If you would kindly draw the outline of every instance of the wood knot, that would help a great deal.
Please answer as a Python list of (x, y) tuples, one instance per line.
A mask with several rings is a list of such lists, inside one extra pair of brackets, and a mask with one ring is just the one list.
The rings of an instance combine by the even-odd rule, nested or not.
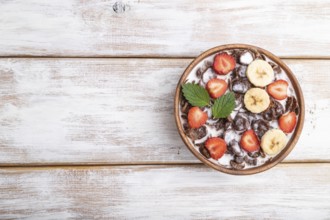
[(128, 7), (130, 6), (120, 1), (118, 1), (114, 3), (113, 7), (113, 11), (119, 14), (124, 13), (124, 12), (129, 10), (130, 7)]

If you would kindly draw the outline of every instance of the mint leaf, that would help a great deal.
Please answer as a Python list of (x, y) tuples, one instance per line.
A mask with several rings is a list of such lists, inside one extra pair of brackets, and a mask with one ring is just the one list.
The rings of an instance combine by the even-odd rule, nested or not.
[(211, 109), (212, 110), (212, 114), (214, 118), (225, 118), (230, 115), (233, 110), (235, 107), (235, 99), (233, 91), (228, 93), (222, 96), (215, 100), (214, 104)]
[(184, 97), (186, 98), (189, 103), (193, 106), (203, 107), (209, 104), (210, 100), (209, 94), (208, 93), (206, 89), (196, 84), (189, 83), (185, 83), (187, 84), (182, 85), (182, 89)]

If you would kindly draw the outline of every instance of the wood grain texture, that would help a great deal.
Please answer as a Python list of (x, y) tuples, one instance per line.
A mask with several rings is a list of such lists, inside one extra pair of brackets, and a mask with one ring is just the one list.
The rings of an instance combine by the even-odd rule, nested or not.
[(127, 0), (123, 1), (107, 0), (72, 0), (50, 1), (37, 0), (31, 1), (18, 0), (14, 1), (2, 0), (0, 10), (0, 56), (7, 56), (133, 56), (161, 56), (194, 57), (204, 50), (218, 45), (230, 43), (247, 43), (263, 47), (282, 57), (329, 57), (330, 43), (330, 2), (326, 0), (296, 0), (292, 1), (280, 0), (260, 0), (246, 1), (242, 0), (224, 1), (216, 1), (212, 0), (192, 2), (188, 0), (170, 1), (144, 0)]
[(278, 166), (267, 172), (251, 176), (231, 176), (214, 171), (202, 165), (180, 166), (150, 166), (114, 167), (58, 168), (0, 169), (0, 219), (20, 218), (39, 219), (158, 219), (299, 219), (329, 219), (330, 213), (330, 164), (287, 164)]
[[(200, 163), (186, 148), (177, 131), (173, 115), (174, 93), (178, 80), (186, 66), (190, 63), (191, 59), (0, 59), (0, 165), (49, 164), (98, 164), (191, 163)], [(330, 64), (329, 60), (284, 60), (296, 75), (304, 92), (306, 107), (306, 117), (305, 126), (298, 144), (285, 161), (290, 162), (330, 161), (330, 154), (329, 147), (325, 141), (328, 137), (330, 98), (329, 84), (330, 80), (328, 72)]]

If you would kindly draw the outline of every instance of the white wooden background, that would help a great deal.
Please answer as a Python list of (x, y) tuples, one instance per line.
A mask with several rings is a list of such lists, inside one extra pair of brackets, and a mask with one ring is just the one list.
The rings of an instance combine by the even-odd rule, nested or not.
[[(330, 147), (329, 143), (330, 107), (330, 0), (309, 0), (197, 1), (179, 0), (175, 1), (135, 0), (120, 1), (104, 0), (64, 0), (60, 1), (24, 0), (0, 0), (0, 219), (24, 218), (29, 219), (268, 219), (330, 219)], [(296, 75), (303, 89), (306, 105), (306, 120), (302, 135), (294, 150), (281, 164), (266, 172), (251, 176), (231, 176), (214, 171), (204, 166), (188, 151), (178, 135), (174, 122), (173, 110), (174, 91), (180, 75), (193, 58), (206, 49), (225, 43), (243, 43), (254, 44), (269, 50), (282, 57)]]

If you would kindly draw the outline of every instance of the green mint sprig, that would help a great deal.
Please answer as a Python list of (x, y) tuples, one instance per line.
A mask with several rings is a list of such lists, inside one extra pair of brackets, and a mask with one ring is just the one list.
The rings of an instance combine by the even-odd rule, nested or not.
[[(206, 89), (196, 84), (191, 83), (187, 83), (183, 85), (182, 86), (182, 91), (184, 96), (187, 100), (192, 106), (202, 107), (210, 105), (210, 101), (211, 101), (210, 97)], [(233, 92), (229, 92), (216, 99), (211, 107), (213, 117), (216, 118), (225, 118), (229, 116), (234, 109), (235, 107), (235, 97)]]
[(185, 83), (187, 84), (182, 85), (182, 89), (184, 97), (188, 100), (189, 103), (193, 106), (203, 107), (209, 105), (210, 101), (210, 97), (206, 89), (196, 84), (189, 83)]
[(229, 116), (234, 109), (235, 107), (235, 100), (234, 93), (232, 92), (228, 92), (230, 93), (225, 94), (217, 99), (215, 101), (211, 109), (212, 110), (212, 114), (214, 118), (225, 118)]

